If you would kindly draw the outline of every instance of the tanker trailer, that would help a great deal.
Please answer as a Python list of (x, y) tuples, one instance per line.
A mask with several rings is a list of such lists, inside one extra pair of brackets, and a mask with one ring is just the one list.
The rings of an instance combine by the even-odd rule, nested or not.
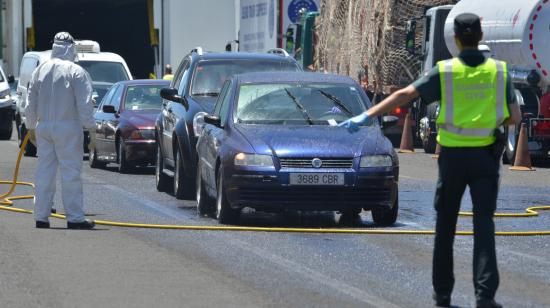
[[(435, 7), (429, 11), (450, 10), (444, 24), (444, 39), (451, 56), (457, 56), (459, 52), (455, 44), (453, 24), (456, 16), (462, 13), (474, 13), (480, 16), (484, 36), (479, 46), (487, 46), (489, 55), (494, 58), (508, 62), (508, 70), (515, 88), (516, 97), (523, 113), (523, 122), (527, 124), (528, 132), (529, 150), (532, 158), (548, 158), (550, 149), (550, 117), (547, 111), (541, 109), (541, 98), (548, 93), (550, 82), (550, 43), (547, 39), (550, 35), (550, 0), (487, 0), (483, 1), (475, 0), (462, 0), (453, 6)], [(508, 140), (503, 160), (510, 163), (514, 162), (520, 125), (505, 128)], [(428, 33), (424, 33), (426, 45), (423, 49), (425, 55), (430, 55), (430, 49), (435, 49), (443, 43)], [(436, 112), (421, 120), (435, 123)], [(433, 27), (430, 31), (437, 32)], [(438, 27), (436, 22), (433, 26)], [(431, 134), (435, 133), (432, 128)]]

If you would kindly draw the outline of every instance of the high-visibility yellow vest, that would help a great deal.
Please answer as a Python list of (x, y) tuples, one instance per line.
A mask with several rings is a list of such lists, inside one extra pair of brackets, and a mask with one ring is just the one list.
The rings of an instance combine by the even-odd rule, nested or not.
[(476, 67), (467, 66), (458, 57), (450, 60), (438, 62), (441, 84), (441, 102), (439, 115), (436, 121), (438, 128), (437, 142), (446, 147), (481, 147), (490, 145), (495, 142), (494, 130), (503, 123), (505, 119), (509, 117), (506, 94), (507, 70), (506, 63), (489, 58), (482, 64)]

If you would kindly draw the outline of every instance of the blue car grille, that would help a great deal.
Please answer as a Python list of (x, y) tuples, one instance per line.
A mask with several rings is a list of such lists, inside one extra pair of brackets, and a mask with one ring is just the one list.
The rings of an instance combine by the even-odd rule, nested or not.
[[(279, 163), (280, 161), (281, 168), (314, 168), (312, 161), (313, 161), (313, 158), (279, 158)], [(353, 159), (322, 159), (321, 157), (322, 165), (318, 168), (353, 168)]]
[(391, 197), (391, 189), (388, 187), (357, 189), (341, 189), (319, 188), (315, 189), (299, 188), (289, 188), (270, 189), (252, 188), (240, 189), (236, 191), (236, 201), (243, 204), (262, 205), (277, 205), (281, 206), (293, 204), (293, 208), (317, 208), (321, 209), (325, 207), (334, 209), (353, 205), (358, 206), (379, 205), (388, 203)]

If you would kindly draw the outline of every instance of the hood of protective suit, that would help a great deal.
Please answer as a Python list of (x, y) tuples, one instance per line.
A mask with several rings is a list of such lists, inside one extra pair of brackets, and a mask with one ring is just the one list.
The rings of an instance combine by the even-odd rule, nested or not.
[(52, 48), (51, 59), (56, 58), (73, 62), (76, 60), (76, 55), (77, 57), (75, 45), (74, 43), (62, 42), (54, 42), (52, 46)]

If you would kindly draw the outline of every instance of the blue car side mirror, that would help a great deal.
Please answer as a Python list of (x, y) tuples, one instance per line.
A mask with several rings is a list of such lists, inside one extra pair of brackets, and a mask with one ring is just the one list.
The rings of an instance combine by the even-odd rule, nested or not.
[(187, 100), (186, 98), (179, 95), (177, 89), (173, 88), (162, 88), (160, 92), (160, 96), (164, 99), (171, 101), (177, 102), (182, 104), (185, 108), (187, 110), (189, 109), (189, 105)]
[(213, 126), (221, 127), (221, 120), (219, 117), (211, 115), (205, 115), (204, 118), (204, 122), (208, 124), (215, 125)]

